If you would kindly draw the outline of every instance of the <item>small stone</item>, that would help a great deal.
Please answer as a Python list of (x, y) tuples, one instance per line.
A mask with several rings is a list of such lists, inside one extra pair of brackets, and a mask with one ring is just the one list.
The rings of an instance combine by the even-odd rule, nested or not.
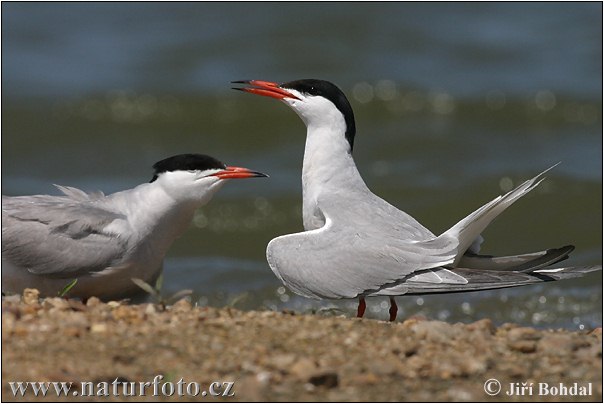
[(82, 301), (75, 299), (70, 299), (68, 300), (67, 300), (69, 307), (70, 308), (74, 311), (86, 311), (87, 307), (87, 306), (82, 303)]
[(397, 373), (399, 365), (398, 361), (394, 359), (376, 359), (369, 364), (369, 371), (375, 374), (384, 376), (391, 375)]
[(412, 331), (416, 334), (418, 338), (439, 343), (446, 343), (452, 340), (460, 331), (451, 325), (441, 321), (422, 321), (411, 325)]
[(24, 289), (22, 299), (23, 303), (30, 305), (33, 304), (38, 303), (39, 295), (39, 291), (36, 289), (25, 288), (27, 289)]
[(16, 336), (23, 337), (27, 336), (29, 332), (28, 328), (25, 327), (25, 326), (17, 324), (12, 330), (12, 334)]
[(192, 307), (191, 303), (185, 298), (183, 298), (171, 306), (171, 311), (178, 312), (183, 312), (190, 311)]
[(546, 352), (553, 352), (559, 355), (569, 354), (574, 351), (578, 348), (578, 344), (575, 338), (568, 334), (545, 334), (539, 342), (538, 347), (539, 351)]
[(357, 375), (353, 379), (353, 384), (368, 385), (373, 385), (377, 384), (381, 381), (380, 380), (375, 374), (371, 373), (365, 373)]
[(260, 376), (259, 374), (255, 376), (245, 376), (238, 380), (236, 385), (237, 387), (236, 397), (240, 397), (240, 400), (248, 402), (263, 402), (267, 401), (264, 396), (267, 386), (264, 382), (265, 375)]
[(117, 301), (109, 301), (108, 303), (107, 301), (107, 306), (109, 306), (111, 308), (116, 308), (122, 305), (121, 304), (121, 303)]
[(519, 328), (514, 328), (509, 331), (507, 336), (509, 340), (515, 341), (524, 340), (537, 340), (541, 338), (540, 332), (534, 328), (524, 327), (517, 327)]
[(475, 322), (471, 323), (467, 325), (467, 329), (470, 330), (482, 331), (491, 335), (494, 335), (496, 331), (496, 327), (495, 327), (490, 319), (482, 319)]
[(272, 376), (271, 372), (266, 371), (262, 371), (257, 374), (256, 375), (256, 379), (258, 383), (262, 386), (266, 387), (270, 383)]
[(419, 315), (415, 315), (413, 316), (412, 316), (403, 321), (402, 324), (405, 327), (409, 327), (419, 322), (421, 322), (428, 321), (426, 317)]
[(157, 312), (157, 311), (154, 304), (148, 303), (150, 304), (146, 304), (145, 311), (144, 309), (145, 314), (149, 315), (156, 314)]
[(60, 311), (65, 310), (69, 310), (70, 306), (69, 302), (65, 299), (58, 297), (55, 297), (51, 298), (46, 298), (43, 303), (45, 309), (49, 310), (50, 309), (55, 309)]
[(536, 351), (537, 347), (536, 341), (541, 338), (540, 332), (535, 329), (527, 327), (518, 327), (510, 330), (507, 334), (508, 344), (509, 349), (523, 353), (531, 353)]
[(63, 334), (68, 337), (79, 337), (80, 335), (80, 329), (77, 327), (67, 327), (63, 329)]
[(470, 375), (481, 374), (485, 372), (488, 368), (489, 361), (484, 357), (478, 356), (474, 356), (470, 355), (468, 356), (464, 356), (460, 362), (460, 366), (462, 370), (464, 375)]
[(447, 395), (450, 401), (457, 402), (467, 402), (476, 401), (476, 399), (472, 393), (472, 392), (462, 388), (457, 387), (453, 387), (447, 391)]
[(21, 307), (19, 311), (22, 316), (24, 316), (28, 315), (33, 316), (38, 310), (41, 306), (38, 304), (29, 304), (31, 305), (27, 305), (21, 306)]
[(308, 378), (316, 372), (317, 368), (316, 364), (311, 360), (306, 358), (302, 358), (295, 363), (290, 369), (290, 373), (295, 376), (302, 380), (308, 380)]
[(95, 307), (100, 305), (101, 304), (101, 300), (98, 298), (94, 296), (91, 297), (86, 300), (86, 306), (91, 307)]
[(508, 347), (512, 350), (524, 353), (531, 353), (536, 351), (537, 347), (537, 345), (535, 341), (523, 340), (516, 340), (518, 341), (514, 341), (508, 342)]
[(18, 304), (20, 301), (21, 303), (21, 295), (17, 294), (13, 294), (11, 295), (3, 296), (2, 299), (3, 302), (9, 303), (13, 303)]
[(107, 325), (103, 323), (93, 323), (90, 328), (90, 332), (93, 333), (105, 333), (107, 330)]
[(296, 358), (294, 354), (278, 354), (280, 355), (275, 355), (270, 361), (273, 366), (277, 369), (282, 370), (287, 370), (292, 364), (295, 360), (295, 358)]
[(326, 372), (318, 374), (311, 376), (308, 380), (308, 382), (315, 386), (321, 386), (327, 388), (333, 388), (337, 387), (339, 383), (339, 379), (337, 373), (333, 372)]

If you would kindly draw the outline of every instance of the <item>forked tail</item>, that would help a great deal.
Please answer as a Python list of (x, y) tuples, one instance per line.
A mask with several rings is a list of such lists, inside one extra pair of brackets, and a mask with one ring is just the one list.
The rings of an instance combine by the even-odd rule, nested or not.
[(463, 219), (448, 230), (439, 237), (449, 237), (458, 240), (458, 252), (453, 266), (457, 266), (465, 253), (472, 244), (480, 235), (489, 224), (500, 214), (520, 198), (532, 190), (543, 181), (545, 173), (558, 165), (558, 163), (529, 180), (526, 181), (513, 190), (499, 197), (484, 205)]

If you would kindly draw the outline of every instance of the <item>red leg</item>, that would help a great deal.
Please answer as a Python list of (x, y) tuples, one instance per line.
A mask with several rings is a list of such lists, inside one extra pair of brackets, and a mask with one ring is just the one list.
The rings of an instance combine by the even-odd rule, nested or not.
[(360, 297), (359, 300), (357, 313), (357, 317), (362, 318), (364, 314), (366, 307), (366, 305), (364, 297)]
[(393, 297), (390, 297), (390, 307), (389, 311), (390, 317), (389, 321), (393, 322), (394, 320), (395, 322), (398, 310), (398, 308), (396, 302)]

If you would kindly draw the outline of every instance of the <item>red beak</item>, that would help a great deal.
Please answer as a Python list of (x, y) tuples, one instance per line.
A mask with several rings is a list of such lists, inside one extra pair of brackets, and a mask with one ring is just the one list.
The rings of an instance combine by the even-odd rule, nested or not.
[(278, 99), (291, 98), (300, 100), (299, 98), (293, 94), (281, 88), (278, 83), (271, 82), (258, 80), (251, 80), (247, 81), (234, 81), (231, 83), (238, 84), (248, 84), (253, 87), (233, 88), (233, 89), (246, 92), (263, 96), (266, 96)]
[(235, 179), (242, 178), (265, 177), (269, 176), (265, 174), (260, 172), (250, 170), (246, 168), (232, 166), (228, 166), (223, 170), (211, 175), (217, 177), (221, 179)]

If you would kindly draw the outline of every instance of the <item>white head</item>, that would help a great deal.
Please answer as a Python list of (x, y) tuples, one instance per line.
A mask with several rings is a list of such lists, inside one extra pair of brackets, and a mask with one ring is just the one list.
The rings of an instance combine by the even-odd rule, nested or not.
[(243, 81), (237, 81), (233, 83), (248, 84), (254, 87), (236, 88), (236, 89), (254, 94), (271, 97), (281, 100), (293, 109), (301, 118), (309, 129), (328, 129), (332, 132), (343, 135), (349, 143), (351, 152), (356, 131), (353, 110), (343, 92), (335, 85), (327, 81), (312, 79), (302, 79), (281, 84), (259, 80)]
[(154, 164), (155, 173), (150, 182), (162, 186), (168, 194), (178, 201), (189, 201), (201, 205), (207, 203), (228, 179), (263, 177), (268, 177), (265, 174), (240, 167), (228, 166), (213, 157), (201, 154), (181, 154), (164, 159)]

